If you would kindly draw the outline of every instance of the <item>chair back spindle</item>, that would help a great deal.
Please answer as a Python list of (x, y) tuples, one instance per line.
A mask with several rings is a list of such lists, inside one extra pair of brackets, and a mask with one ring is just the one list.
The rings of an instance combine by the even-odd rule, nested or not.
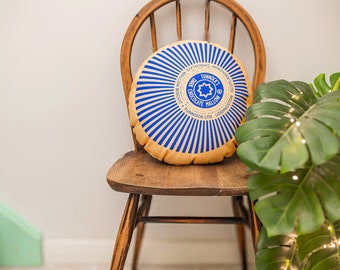
[(150, 16), (150, 20), (151, 34), (152, 46), (153, 52), (156, 52), (158, 50), (157, 39), (156, 26), (154, 13), (151, 13)]
[(204, 39), (205, 41), (209, 41), (209, 34), (210, 18), (210, 0), (208, 0), (206, 1), (205, 10), (205, 16), (204, 33)]
[(182, 22), (181, 5), (180, 0), (176, 0), (176, 23), (177, 37), (178, 41), (182, 40)]
[(234, 51), (235, 39), (236, 29), (237, 21), (237, 17), (234, 13), (232, 16), (231, 25), (230, 35), (229, 42), (229, 49), (232, 54)]

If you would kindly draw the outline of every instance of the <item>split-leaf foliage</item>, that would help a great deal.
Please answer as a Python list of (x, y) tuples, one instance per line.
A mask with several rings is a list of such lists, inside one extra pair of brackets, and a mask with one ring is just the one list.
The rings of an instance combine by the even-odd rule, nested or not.
[(255, 210), (263, 226), (259, 238), (256, 259), (257, 269), (263, 270), (288, 269), (318, 270), (325, 269), (340, 269), (340, 90), (340, 72), (331, 75), (328, 83), (325, 74), (321, 74), (310, 84), (300, 81), (289, 82), (285, 80), (279, 80), (261, 84), (255, 91), (253, 104), (246, 113), (246, 121), (236, 132), (236, 139), (239, 145), (236, 153), (248, 167), (255, 172), (249, 179), (248, 183), (250, 199), (255, 203)]

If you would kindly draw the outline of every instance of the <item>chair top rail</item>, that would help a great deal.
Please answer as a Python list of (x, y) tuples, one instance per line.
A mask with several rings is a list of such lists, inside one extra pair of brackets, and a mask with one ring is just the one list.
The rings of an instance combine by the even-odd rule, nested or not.
[[(182, 40), (182, 17), (181, 4), (185, 0), (152, 0), (143, 7), (136, 15), (131, 22), (124, 37), (121, 48), (121, 74), (126, 104), (128, 103), (133, 77), (131, 63), (131, 57), (133, 45), (137, 34), (139, 30), (146, 20), (150, 19), (151, 33), (151, 40), (153, 53), (158, 50), (158, 46), (156, 28), (155, 12), (162, 7), (172, 2), (175, 2), (176, 30), (178, 40)], [(234, 0), (206, 0), (205, 6), (204, 23), (204, 39), (208, 41), (209, 39), (211, 8), (211, 2), (215, 2), (225, 7), (230, 10), (232, 14), (231, 21), (231, 27), (229, 39), (229, 50), (233, 53), (235, 45), (236, 26), (238, 21), (241, 21), (248, 33), (251, 41), (254, 53), (254, 71), (252, 81), (252, 86), (254, 90), (259, 83), (263, 82), (265, 74), (266, 64), (265, 50), (262, 38), (258, 28), (252, 17), (250, 15), (243, 7)], [(135, 147), (138, 151), (143, 149), (136, 141), (136, 138), (133, 136)]]

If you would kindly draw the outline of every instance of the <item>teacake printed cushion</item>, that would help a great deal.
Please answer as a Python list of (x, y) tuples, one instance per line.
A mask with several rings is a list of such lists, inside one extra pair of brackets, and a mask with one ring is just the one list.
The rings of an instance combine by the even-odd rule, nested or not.
[(246, 111), (252, 100), (252, 93), (246, 72), (241, 62), (225, 48), (218, 44), (192, 40), (184, 40), (172, 44), (160, 49), (147, 58), (135, 74), (129, 99), (129, 109), (130, 121), (137, 140), (151, 156), (167, 163), (177, 165), (214, 163), (232, 155), (236, 151), (235, 131), (242, 123)]

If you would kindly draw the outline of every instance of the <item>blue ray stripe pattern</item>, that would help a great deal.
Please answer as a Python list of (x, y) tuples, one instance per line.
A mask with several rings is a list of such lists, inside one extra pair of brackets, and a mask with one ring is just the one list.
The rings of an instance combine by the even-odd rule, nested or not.
[(161, 49), (148, 58), (139, 70), (135, 79), (135, 95), (134, 100), (138, 121), (150, 139), (155, 143), (169, 150), (180, 153), (193, 154), (212, 151), (221, 147), (228, 142), (233, 139), (236, 128), (240, 125), (246, 111), (249, 94), (246, 76), (238, 61), (228, 50), (217, 44), (205, 42), (188, 40), (176, 43)]

